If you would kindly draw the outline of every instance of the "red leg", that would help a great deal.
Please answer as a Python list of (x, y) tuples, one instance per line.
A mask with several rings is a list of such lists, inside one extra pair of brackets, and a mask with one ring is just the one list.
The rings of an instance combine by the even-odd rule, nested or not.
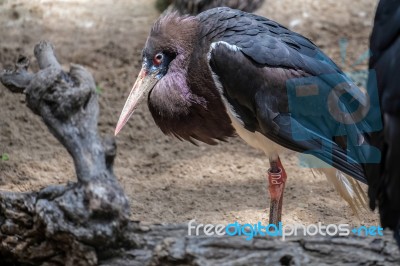
[(287, 177), (286, 173), (283, 167), (279, 157), (275, 160), (270, 158), (270, 168), (268, 171), (269, 188), (270, 200), (271, 198), (270, 206), (270, 210), (269, 223), (278, 225), (281, 220), (282, 209), (283, 195), (285, 184)]

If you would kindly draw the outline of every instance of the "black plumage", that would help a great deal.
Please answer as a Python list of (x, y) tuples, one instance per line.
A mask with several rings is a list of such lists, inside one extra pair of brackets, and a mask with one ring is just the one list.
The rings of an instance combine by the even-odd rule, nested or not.
[[(347, 82), (352, 89), (358, 90), (355, 86), (332, 61), (309, 40), (275, 22), (259, 16), (225, 8), (218, 8), (203, 13), (198, 16), (204, 26), (201, 35), (208, 39), (209, 44), (222, 41), (240, 48), (240, 50), (233, 51), (224, 45), (218, 45), (211, 53), (210, 65), (213, 72), (217, 74), (224, 90), (224, 95), (240, 117), (248, 130), (260, 132), (270, 139), (287, 148), (300, 152), (315, 150), (315, 155), (324, 161), (330, 163), (335, 167), (365, 183), (363, 166), (357, 162), (358, 158), (349, 158), (346, 150), (333, 140), (320, 136), (304, 127), (300, 121), (295, 121), (290, 115), (288, 104), (286, 81), (292, 79), (314, 76), (324, 79), (325, 75), (335, 74), (336, 79), (323, 81), (329, 84), (328, 88), (331, 89), (336, 86), (338, 82)], [(300, 142), (294, 139), (292, 131), (294, 127), (309, 135), (309, 141)], [(322, 150), (322, 141), (332, 145), (332, 150)], [(325, 126), (317, 123), (316, 127), (323, 131)], [(232, 30), (236, 34), (229, 34)], [(328, 132), (327, 136), (334, 136)], [(355, 133), (361, 134), (361, 130)]]
[(381, 164), (370, 165), (367, 174), (369, 188), (370, 204), (373, 209), (377, 201), (378, 203), (381, 221), (382, 226), (395, 230), (395, 236), (400, 246), (400, 168), (398, 164), (400, 156), (400, 74), (400, 2), (396, 0), (381, 0), (378, 5), (374, 22), (374, 26), (370, 41), (370, 47), (372, 55), (370, 59), (369, 65), (372, 72), (371, 79), (376, 74), (382, 113), (384, 120), (384, 130), (371, 136), (372, 143), (380, 148), (382, 155), (382, 160)]

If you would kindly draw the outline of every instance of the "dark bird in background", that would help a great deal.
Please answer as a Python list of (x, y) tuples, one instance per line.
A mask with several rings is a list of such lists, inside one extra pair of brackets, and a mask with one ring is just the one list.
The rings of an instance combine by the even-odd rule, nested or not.
[(182, 15), (187, 14), (196, 15), (206, 10), (218, 7), (229, 7), (233, 9), (241, 10), (247, 12), (253, 12), (259, 8), (264, 2), (264, 0), (157, 0), (156, 4), (158, 9), (163, 12), (168, 6), (168, 11), (176, 10)]
[(367, 172), (367, 176), (369, 187), (370, 207), (374, 209), (377, 201), (379, 208), (381, 223), (384, 228), (387, 227), (395, 231), (395, 237), (400, 247), (400, 169), (399, 165), (400, 159), (400, 1), (396, 0), (381, 0), (378, 5), (374, 22), (374, 26), (370, 39), (370, 47), (372, 55), (369, 64), (370, 69), (375, 71), (370, 76), (371, 80), (376, 73), (377, 84), (381, 104), (381, 108), (384, 124), (384, 130), (379, 134), (375, 134), (372, 139), (374, 145), (380, 147), (382, 155), (382, 159), (381, 164), (371, 165)]
[[(115, 130), (115, 135), (119, 132), (142, 100), (147, 99), (149, 108), (155, 122), (164, 133), (194, 143), (198, 141), (213, 145), (237, 134), (250, 145), (265, 152), (269, 159), (271, 167), (268, 172), (269, 189), (271, 200), (270, 223), (278, 223), (281, 219), (282, 198), (286, 179), (286, 173), (279, 158), (279, 154), (288, 150), (310, 153), (321, 160), (334, 166), (338, 171), (332, 167), (320, 169), (334, 185), (344, 199), (355, 209), (365, 201), (359, 184), (347, 175), (366, 183), (363, 165), (357, 162), (356, 156), (349, 153), (348, 142), (348, 134), (361, 135), (355, 118), (347, 113), (350, 108), (342, 98), (343, 93), (350, 95), (351, 101), (363, 106), (367, 105), (365, 96), (327, 56), (320, 51), (316, 45), (306, 38), (269, 19), (229, 8), (216, 8), (204, 12), (196, 16), (180, 16), (175, 12), (162, 17), (153, 26), (144, 48), (142, 68), (126, 102)], [(314, 95), (319, 88), (321, 95), (329, 94), (344, 111), (337, 114), (345, 114), (346, 123), (340, 126), (344, 136), (338, 136), (330, 132), (338, 129), (329, 128), (327, 121), (333, 117), (326, 117), (318, 109), (298, 117), (293, 115), (289, 105), (287, 80), (311, 78), (325, 85), (317, 88), (312, 84), (296, 87), (295, 91), (299, 96), (311, 94), (308, 105), (326, 100)], [(338, 82), (342, 84), (342, 91), (335, 92), (333, 88)], [(365, 144), (366, 139), (359, 137), (355, 145)], [(335, 75), (334, 79), (330, 78), (330, 74)], [(298, 135), (305, 137), (299, 140)]]

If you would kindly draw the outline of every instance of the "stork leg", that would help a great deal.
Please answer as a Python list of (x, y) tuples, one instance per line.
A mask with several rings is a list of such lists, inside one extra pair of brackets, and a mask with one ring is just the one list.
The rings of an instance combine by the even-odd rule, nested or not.
[(270, 168), (268, 171), (269, 188), (270, 200), (270, 210), (269, 223), (274, 224), (278, 226), (278, 224), (281, 220), (282, 209), (283, 195), (285, 184), (287, 178), (286, 173), (278, 156), (275, 160), (270, 158)]

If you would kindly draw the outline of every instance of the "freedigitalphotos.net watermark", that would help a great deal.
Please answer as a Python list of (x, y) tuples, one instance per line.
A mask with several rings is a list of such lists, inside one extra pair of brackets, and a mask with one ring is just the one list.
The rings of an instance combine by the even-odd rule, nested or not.
[(316, 224), (303, 225), (301, 224), (287, 224), (283, 225), (280, 221), (278, 225), (272, 224), (264, 224), (260, 221), (255, 224), (245, 223), (247, 224), (241, 224), (237, 222), (231, 223), (227, 225), (221, 224), (196, 224), (194, 219), (188, 222), (188, 236), (197, 236), (201, 235), (212, 236), (242, 236), (247, 240), (251, 240), (256, 236), (265, 237), (263, 236), (279, 237), (283, 240), (290, 236), (347, 236), (351, 235), (364, 236), (383, 236), (383, 228), (379, 226), (364, 226), (352, 227), (348, 224), (329, 224), (325, 225), (320, 222)]

